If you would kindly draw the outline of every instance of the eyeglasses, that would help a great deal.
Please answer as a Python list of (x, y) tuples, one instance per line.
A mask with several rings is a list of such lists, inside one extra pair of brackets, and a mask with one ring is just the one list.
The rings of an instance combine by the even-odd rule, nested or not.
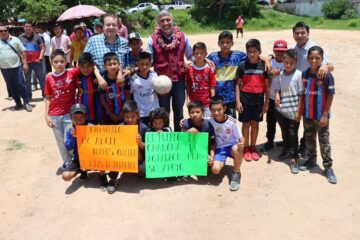
[(0, 30), (0, 33), (4, 33), (8, 32), (8, 30)]

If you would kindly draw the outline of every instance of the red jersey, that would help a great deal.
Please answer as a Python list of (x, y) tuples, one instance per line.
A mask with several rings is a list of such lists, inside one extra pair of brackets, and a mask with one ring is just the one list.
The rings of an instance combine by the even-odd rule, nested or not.
[(204, 67), (199, 68), (192, 64), (188, 69), (186, 75), (186, 81), (189, 87), (189, 97), (191, 101), (195, 100), (199, 100), (203, 103), (204, 107), (209, 107), (211, 95), (210, 89), (216, 86), (216, 76), (215, 72), (214, 72), (207, 63)]
[(68, 114), (72, 105), (75, 104), (75, 99), (76, 79), (75, 75), (77, 70), (71, 71), (73, 70), (66, 70), (59, 74), (51, 73), (47, 75), (45, 85), (45, 95), (50, 97), (50, 101), (49, 110), (48, 114), (52, 116), (57, 116), (61, 115)]

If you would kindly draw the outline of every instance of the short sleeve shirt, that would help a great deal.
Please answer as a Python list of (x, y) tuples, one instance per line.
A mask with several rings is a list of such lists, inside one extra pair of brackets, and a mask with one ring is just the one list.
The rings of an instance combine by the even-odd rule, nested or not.
[[(52, 49), (60, 49), (66, 52), (69, 50), (69, 46), (71, 45), (71, 41), (69, 37), (63, 34), (61, 37), (57, 37), (55, 36), (51, 39), (51, 43)], [(68, 54), (67, 53), (66, 58), (66, 59), (69, 64), (70, 60), (70, 55)]]
[(34, 34), (29, 37), (28, 38), (25, 34), (21, 34), (19, 37), (20, 40), (23, 44), (26, 50), (27, 60), (28, 63), (32, 63), (37, 62), (38, 58), (39, 60), (41, 49), (41, 45), (45, 44), (41, 36), (37, 34)]
[[(20, 54), (25, 51), (25, 48), (22, 43), (19, 39), (13, 36), (8, 36), (10, 37), (6, 40), (0, 40), (0, 68), (2, 69), (15, 68), (20, 66), (21, 65), (21, 61), (18, 55), (22, 55)], [(7, 45), (9, 44), (19, 53), (17, 54), (11, 47)]]
[[(272, 62), (272, 69), (279, 69), (281, 72), (284, 68), (283, 63), (281, 62), (277, 62), (275, 58), (273, 58), (271, 64)], [(275, 100), (275, 86), (274, 81), (271, 81), (270, 92), (270, 99)], [(268, 76), (271, 77), (273, 76)]]
[(122, 67), (123, 65), (124, 67), (125, 59), (125, 55), (129, 52), (128, 41), (127, 39), (120, 37), (117, 36), (114, 44), (110, 44), (107, 42), (104, 34), (100, 34), (90, 38), (85, 47), (84, 52), (89, 52), (93, 57), (94, 61), (100, 70), (104, 68), (103, 58), (104, 54), (110, 52), (115, 52), (118, 56)]
[[(308, 50), (312, 47), (318, 45), (309, 39), (303, 47), (298, 47), (300, 46), (296, 45), (292, 48), (297, 51), (298, 56), (297, 60), (297, 64), (296, 68), (302, 72), (303, 72), (309, 68), (310, 66), (307, 59)], [(328, 64), (329, 62), (329, 61), (326, 55), (324, 54), (323, 64)]]
[(219, 52), (211, 53), (208, 57), (208, 59), (214, 62), (216, 69), (216, 78), (217, 82), (216, 89), (216, 94), (224, 99), (225, 103), (230, 103), (235, 102), (235, 97), (236, 73), (237, 69), (241, 62), (245, 61), (247, 58), (247, 54), (243, 52), (239, 51), (231, 51), (231, 54), (227, 57), (222, 57)]
[(192, 128), (196, 128), (199, 132), (208, 132), (209, 134), (209, 147), (211, 144), (215, 144), (215, 134), (214, 129), (209, 120), (207, 119), (203, 119), (203, 122), (200, 128), (193, 125), (192, 121), (189, 119), (185, 119), (183, 123), (182, 131), (186, 131)]
[(305, 91), (304, 93), (305, 97), (304, 106), (304, 117), (315, 120), (320, 120), (325, 107), (326, 101), (328, 95), (334, 95), (335, 93), (334, 79), (331, 73), (328, 73), (324, 79), (318, 79), (316, 75), (311, 73), (309, 69), (304, 72), (302, 77), (304, 82), (304, 87)]
[(219, 148), (231, 146), (238, 143), (239, 141), (242, 137), (241, 129), (239, 125), (237, 124), (237, 120), (231, 117), (226, 115), (227, 119), (223, 122), (217, 122), (213, 117), (209, 119), (209, 120), (213, 127), (215, 132), (216, 138), (216, 148)]
[(186, 77), (186, 82), (189, 87), (189, 97), (191, 101), (195, 100), (199, 100), (203, 103), (204, 107), (209, 107), (211, 94), (210, 92), (211, 88), (216, 88), (216, 77), (215, 73), (207, 63), (204, 67), (199, 68), (192, 64), (187, 70)]

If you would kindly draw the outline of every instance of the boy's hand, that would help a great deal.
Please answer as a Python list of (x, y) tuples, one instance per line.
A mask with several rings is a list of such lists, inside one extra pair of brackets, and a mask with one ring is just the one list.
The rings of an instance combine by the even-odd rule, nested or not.
[(51, 120), (49, 116), (47, 114), (45, 117), (46, 124), (51, 128), (55, 127), (54, 126), (54, 125)]
[(274, 68), (276, 69), (272, 69), (270, 72), (270, 74), (274, 77), (279, 75), (280, 73), (280, 69)]
[(137, 144), (140, 145), (142, 142), (142, 138), (140, 134), (137, 134), (136, 139)]
[(188, 128), (187, 132), (195, 134), (199, 133), (199, 131), (195, 128), (194, 127), (189, 129)]
[(322, 65), (319, 69), (317, 73), (317, 77), (320, 79), (324, 79), (327, 74), (328, 74), (329, 70), (327, 66), (326, 65)]
[(243, 111), (243, 107), (240, 101), (237, 101), (236, 104), (236, 110), (241, 114)]
[(116, 85), (117, 84), (121, 86), (124, 86), (125, 84), (125, 79), (123, 75), (119, 76), (118, 74), (116, 81)]
[(71, 135), (72, 133), (72, 136), (76, 138), (76, 129), (74, 126), (72, 129)]
[(279, 107), (281, 100), (280, 101), (280, 97), (277, 93), (276, 95), (275, 100), (275, 107)]
[(108, 86), (107, 82), (103, 79), (99, 79), (98, 83), (99, 87), (103, 90), (105, 90), (109, 87)]
[(182, 129), (184, 124), (185, 119), (181, 119), (179, 123), (180, 128)]
[(270, 73), (272, 69), (272, 65), (270, 60), (266, 58), (265, 59), (265, 71)]
[(207, 58), (205, 58), (206, 63), (209, 65), (213, 72), (214, 71), (215, 73), (216, 68), (215, 63)]
[(326, 127), (328, 123), (328, 116), (326, 115), (322, 115), (321, 119), (320, 120), (320, 127)]
[(265, 103), (262, 108), (262, 114), (268, 113), (267, 112), (269, 107), (268, 103)]
[(214, 163), (214, 159), (209, 156), (208, 159), (208, 164), (211, 168), (212, 167)]

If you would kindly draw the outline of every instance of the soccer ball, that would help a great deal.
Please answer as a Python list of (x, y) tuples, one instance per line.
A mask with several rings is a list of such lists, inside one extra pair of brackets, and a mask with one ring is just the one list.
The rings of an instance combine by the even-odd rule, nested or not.
[(170, 78), (164, 75), (157, 76), (159, 77), (154, 78), (152, 82), (153, 88), (157, 93), (162, 95), (170, 92), (172, 87), (172, 82)]

